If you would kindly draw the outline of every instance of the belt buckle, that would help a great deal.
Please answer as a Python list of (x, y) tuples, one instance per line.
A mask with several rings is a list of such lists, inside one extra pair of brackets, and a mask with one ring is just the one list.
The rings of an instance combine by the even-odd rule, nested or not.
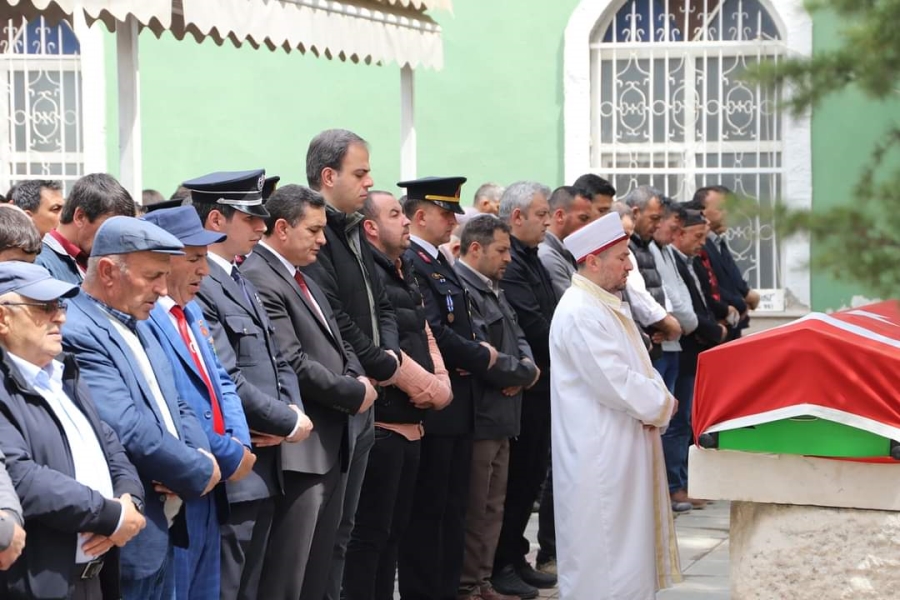
[(95, 578), (102, 570), (104, 563), (103, 559), (98, 559), (84, 564), (84, 566), (80, 578), (83, 580), (89, 580)]

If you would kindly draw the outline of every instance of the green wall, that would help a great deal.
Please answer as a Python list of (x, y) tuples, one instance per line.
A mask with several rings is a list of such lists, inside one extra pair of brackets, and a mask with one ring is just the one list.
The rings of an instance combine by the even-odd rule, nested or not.
[[(856, 188), (863, 166), (868, 162), (875, 143), (890, 124), (895, 122), (900, 112), (900, 102), (878, 103), (869, 101), (856, 91), (852, 90), (828, 99), (814, 112), (812, 121), (813, 193), (813, 210), (824, 209), (841, 204), (851, 203), (865, 191)], [(813, 269), (812, 284), (813, 309), (818, 310), (835, 309), (849, 305), (853, 296), (870, 296), (855, 283), (839, 282)], [(823, 51), (837, 44), (840, 22), (830, 13), (815, 13), (814, 18), (814, 51)], [(815, 244), (812, 249), (815, 257)]]
[[(371, 142), (374, 185), (392, 190), (399, 177), (399, 67), (359, 65), (292, 53), (193, 42), (192, 37), (180, 42), (168, 35), (158, 40), (146, 31), (140, 38), (142, 96), (144, 184), (169, 194), (182, 180), (211, 171), (263, 167), (286, 182), (305, 183), (304, 160), (307, 143), (320, 130), (331, 127), (351, 128)], [(526, 4), (518, 0), (454, 0), (453, 12), (435, 12), (443, 30), (445, 65), (442, 71), (419, 70), (416, 74), (416, 111), (419, 175), (464, 175), (470, 179), (462, 191), (468, 202), (479, 183), (490, 180), (505, 184), (518, 179), (536, 179), (553, 186), (563, 183), (562, 56), (564, 27), (579, 0), (532, 1)], [(897, 112), (897, 106), (872, 105), (853, 92), (828, 100), (813, 116), (813, 207), (822, 208), (853, 200), (855, 181), (874, 141)], [(818, 274), (812, 277), (814, 309), (838, 308), (865, 291)], [(114, 173), (117, 162), (116, 135), (115, 38), (107, 35), (109, 165)], [(814, 14), (814, 49), (821, 50), (834, 43), (839, 24), (831, 14)]]
[[(215, 45), (211, 40), (198, 45), (191, 37), (180, 42), (167, 34), (158, 40), (147, 31), (140, 36), (144, 185), (169, 194), (182, 180), (211, 171), (263, 167), (287, 182), (305, 183), (304, 159), (309, 140), (322, 129), (338, 126), (356, 131), (370, 142), (375, 187), (393, 189), (400, 173), (400, 68), (395, 64), (376, 66), (353, 64), (307, 55)], [(521, 3), (514, 0), (454, 0), (453, 12), (434, 13), (443, 28), (445, 67), (440, 71), (416, 71), (416, 112), (419, 175), (464, 175), (470, 179), (462, 191), (468, 202), (479, 184), (490, 179), (505, 183), (529, 177), (557, 185), (562, 177), (562, 86), (562, 40), (566, 22), (577, 0), (532, 3), (526, 20), (520, 13)], [(109, 165), (114, 170), (117, 166), (115, 68), (115, 38), (107, 35), (107, 71), (109, 84)]]

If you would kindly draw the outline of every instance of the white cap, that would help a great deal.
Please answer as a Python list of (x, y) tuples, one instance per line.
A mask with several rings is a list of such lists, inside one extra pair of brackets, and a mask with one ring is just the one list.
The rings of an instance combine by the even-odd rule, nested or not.
[(617, 213), (612, 212), (596, 220), (566, 237), (563, 242), (566, 247), (572, 254), (578, 263), (583, 262), (588, 255), (596, 255), (628, 237), (622, 226), (620, 217)]

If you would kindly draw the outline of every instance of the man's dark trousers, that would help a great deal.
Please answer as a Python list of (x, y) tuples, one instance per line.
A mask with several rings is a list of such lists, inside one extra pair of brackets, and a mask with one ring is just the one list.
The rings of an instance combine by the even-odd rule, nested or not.
[(419, 465), (421, 440), (411, 441), (395, 432), (376, 426), (374, 435), (375, 441), (369, 455), (364, 484), (359, 498), (353, 534), (348, 545), (343, 576), (342, 597), (346, 600), (392, 600), (400, 539), (410, 519)]
[[(401, 543), (398, 567), (401, 600), (456, 600), (464, 553), (465, 519), (468, 500), (473, 441), (471, 435), (430, 435), (426, 432), (421, 445), (421, 457), (411, 520)], [(423, 553), (422, 548), (432, 548), (432, 553)]]
[(546, 390), (538, 392), (527, 390), (523, 395), (521, 429), (519, 437), (511, 440), (508, 483), (502, 531), (494, 562), (494, 573), (509, 565), (523, 566), (531, 545), (524, 535), (534, 505), (546, 476), (550, 460), (550, 445), (549, 394)]

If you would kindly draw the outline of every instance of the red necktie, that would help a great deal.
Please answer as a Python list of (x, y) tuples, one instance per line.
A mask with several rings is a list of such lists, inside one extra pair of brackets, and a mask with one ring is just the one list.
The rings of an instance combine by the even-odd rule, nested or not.
[(305, 298), (313, 308), (320, 321), (327, 326), (325, 319), (318, 305), (314, 300), (309, 289), (302, 271), (297, 270), (293, 276)]
[(701, 249), (699, 255), (702, 264), (709, 277), (712, 298), (717, 301), (721, 301), (721, 297), (717, 278), (712, 267), (708, 253), (705, 249)]
[(212, 410), (213, 427), (215, 432), (220, 435), (225, 434), (224, 420), (215, 390), (204, 367), (200, 356), (191, 340), (187, 321), (183, 310), (179, 305), (175, 305), (169, 310), (175, 317), (180, 335), (186, 345), (203, 380), (207, 388)]

